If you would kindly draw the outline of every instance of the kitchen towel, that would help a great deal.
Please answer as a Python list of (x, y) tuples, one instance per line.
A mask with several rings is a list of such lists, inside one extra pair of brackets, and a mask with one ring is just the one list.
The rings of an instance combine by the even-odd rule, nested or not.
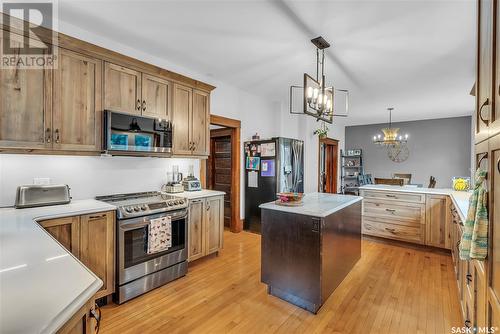
[(478, 169), (475, 176), (475, 187), (472, 195), (469, 201), (469, 205), (467, 217), (464, 226), (462, 237), (460, 243), (460, 259), (464, 260), (475, 259), (485, 259), (487, 255), (488, 245), (488, 223), (487, 200), (487, 191), (484, 184), (487, 174), (486, 170)]
[(171, 222), (171, 218), (172, 217), (168, 216), (149, 220), (150, 222), (148, 226), (148, 242), (147, 253), (151, 254), (164, 251), (171, 247), (172, 245), (171, 230), (172, 232)]

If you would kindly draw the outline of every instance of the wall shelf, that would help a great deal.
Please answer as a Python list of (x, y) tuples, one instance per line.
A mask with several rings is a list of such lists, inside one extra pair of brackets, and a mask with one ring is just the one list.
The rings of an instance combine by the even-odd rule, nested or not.
[[(340, 153), (341, 161), (341, 193), (346, 194), (350, 194), (359, 195), (359, 181), (358, 176), (364, 174), (363, 160), (362, 155), (345, 155), (342, 149)], [(355, 164), (351, 166), (348, 163)], [(357, 175), (353, 175), (354, 172)]]

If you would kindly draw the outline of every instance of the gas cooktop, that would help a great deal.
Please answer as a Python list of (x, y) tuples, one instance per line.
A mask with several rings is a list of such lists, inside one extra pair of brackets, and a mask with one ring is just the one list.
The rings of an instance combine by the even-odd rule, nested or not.
[(187, 208), (188, 204), (186, 199), (181, 198), (159, 192), (139, 192), (141, 193), (118, 194), (103, 196), (97, 196), (96, 200), (104, 201), (117, 207), (117, 218), (122, 219), (142, 216), (183, 209)]

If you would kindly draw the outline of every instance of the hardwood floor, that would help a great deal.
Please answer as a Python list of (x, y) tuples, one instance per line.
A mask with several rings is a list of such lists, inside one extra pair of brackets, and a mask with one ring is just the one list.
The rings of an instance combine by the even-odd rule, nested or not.
[(310, 313), (267, 294), (266, 287), (260, 280), (260, 235), (244, 232), (237, 234), (225, 232), (225, 247), (219, 256), (201, 260), (190, 266), (187, 276), (119, 306), (113, 304), (103, 307), (101, 333), (288, 333), (451, 333), (451, 326), (462, 326), (457, 287), (455, 281), (451, 256), (417, 249), (411, 249), (364, 240), (362, 246), (362, 258), (347, 277), (331, 296), (316, 315)]

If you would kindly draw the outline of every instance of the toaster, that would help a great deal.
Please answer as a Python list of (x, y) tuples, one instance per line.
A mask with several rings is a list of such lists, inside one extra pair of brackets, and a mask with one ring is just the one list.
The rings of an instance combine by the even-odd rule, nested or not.
[(67, 204), (71, 202), (70, 191), (70, 187), (67, 185), (26, 185), (24, 186), (19, 186), (17, 189), (15, 205), (16, 208), (24, 208), (46, 206), (52, 205)]

